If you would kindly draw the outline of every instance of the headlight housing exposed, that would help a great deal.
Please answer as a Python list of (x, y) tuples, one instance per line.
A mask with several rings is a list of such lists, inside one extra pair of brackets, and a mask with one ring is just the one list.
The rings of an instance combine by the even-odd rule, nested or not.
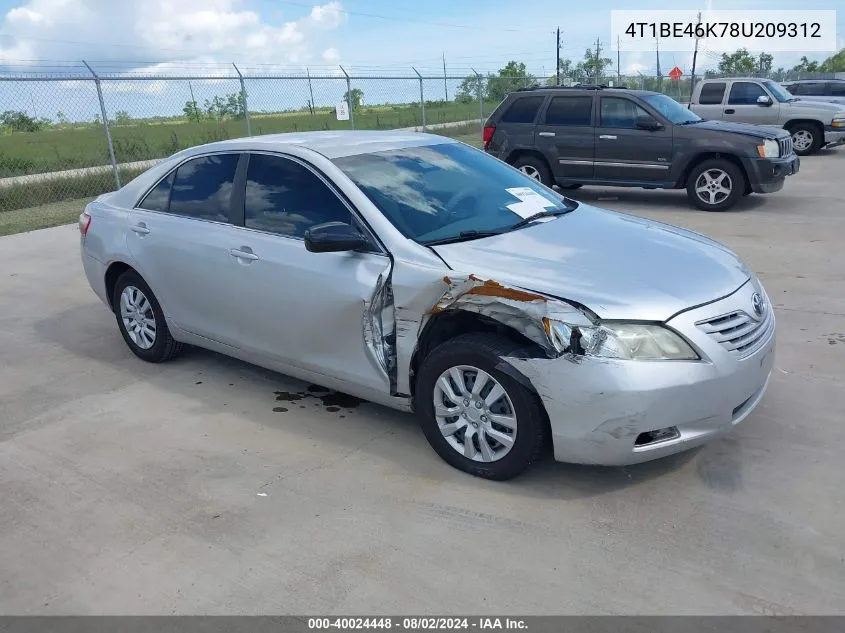
[(839, 128), (845, 128), (845, 112), (839, 112), (834, 115), (832, 122), (832, 127)]
[(572, 325), (562, 321), (547, 319), (547, 325), (551, 337), (560, 352), (568, 351), (573, 353), (602, 358), (643, 361), (686, 360), (699, 360), (699, 356), (683, 338), (673, 331), (661, 325), (618, 322), (604, 322), (594, 326)]
[(776, 140), (770, 139), (766, 139), (763, 144), (757, 145), (758, 155), (763, 158), (778, 158), (780, 155), (780, 149), (779, 144)]

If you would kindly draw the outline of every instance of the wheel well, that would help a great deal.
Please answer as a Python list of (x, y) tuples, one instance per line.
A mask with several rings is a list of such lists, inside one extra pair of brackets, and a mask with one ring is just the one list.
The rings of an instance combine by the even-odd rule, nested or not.
[(128, 270), (135, 270), (130, 266), (123, 262), (118, 261), (111, 264), (108, 268), (105, 275), (105, 285), (108, 301), (114, 310), (113, 299), (114, 290), (118, 279), (122, 274)]
[(538, 355), (545, 355), (538, 345), (516, 330), (499, 322), (479, 314), (458, 310), (447, 310), (431, 317), (420, 336), (416, 350), (411, 360), (411, 372), (412, 378), (410, 382), (412, 397), (415, 391), (415, 382), (413, 378), (424, 360), (437, 346), (457, 336), (471, 332), (489, 332), (507, 338), (523, 345), (527, 348), (536, 348)]
[(743, 175), (745, 179), (745, 184), (746, 188), (750, 188), (749, 177), (741, 161), (736, 155), (716, 152), (709, 152), (696, 155), (685, 168), (677, 185), (682, 188), (687, 186), (687, 181), (692, 170), (704, 161), (712, 159), (723, 159), (729, 161), (737, 167)]
[(512, 165), (519, 159), (526, 156), (532, 156), (542, 161), (551, 172), (551, 168), (547, 159), (542, 153), (536, 150), (526, 149), (518, 149), (509, 154), (506, 162), (511, 165)]
[(813, 126), (823, 134), (824, 128), (822, 124), (818, 121), (810, 119), (795, 119), (787, 122), (784, 126), (784, 128), (791, 131), (791, 128), (797, 125), (802, 124)]

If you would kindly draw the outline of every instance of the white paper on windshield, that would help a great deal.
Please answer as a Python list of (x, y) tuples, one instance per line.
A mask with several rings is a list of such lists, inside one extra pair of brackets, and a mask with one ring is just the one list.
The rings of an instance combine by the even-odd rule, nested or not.
[(542, 212), (546, 209), (555, 207), (556, 203), (547, 199), (528, 187), (516, 187), (512, 188), (506, 188), (506, 191), (521, 201), (506, 206), (507, 208), (517, 214), (522, 218), (526, 218), (538, 213)]

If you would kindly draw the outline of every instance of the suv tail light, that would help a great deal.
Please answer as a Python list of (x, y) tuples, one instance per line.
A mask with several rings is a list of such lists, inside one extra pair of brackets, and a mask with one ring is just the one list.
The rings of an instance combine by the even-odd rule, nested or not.
[(80, 235), (84, 237), (87, 233), (91, 223), (92, 219), (90, 215), (87, 211), (84, 211), (80, 214), (78, 223)]
[(483, 147), (486, 151), (491, 141), (495, 131), (495, 126), (490, 125), (483, 127)]

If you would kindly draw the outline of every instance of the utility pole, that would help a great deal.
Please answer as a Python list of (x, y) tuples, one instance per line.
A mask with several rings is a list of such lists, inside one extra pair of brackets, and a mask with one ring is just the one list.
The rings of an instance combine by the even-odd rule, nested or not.
[(600, 40), (601, 39), (597, 38), (596, 45), (595, 68), (594, 84), (597, 85), (599, 84), (599, 77), (601, 73), (601, 66), (600, 57), (601, 49)]
[[(700, 38), (697, 35), (695, 39), (695, 44), (690, 80), (690, 94), (689, 99), (688, 108), (691, 108), (692, 96), (693, 91), (695, 86), (695, 77), (697, 57), (698, 50)], [(698, 13), (698, 24), (702, 23), (701, 22), (701, 12)]]
[(193, 114), (196, 121), (199, 122), (199, 115), (197, 105), (192, 88), (191, 81), (188, 81), (190, 94), (191, 94), (191, 100), (193, 107)]
[(620, 39), (618, 35), (617, 40), (617, 83), (621, 85), (621, 58), (620, 43)]
[(444, 81), (444, 85), (445, 101), (449, 102), (448, 101), (448, 92), (447, 81), (446, 68), (445, 51), (442, 55), (443, 63)]
[(560, 33), (560, 29), (558, 26), (557, 30), (556, 41), (556, 85), (560, 86), (560, 52), (561, 48)]
[(660, 68), (659, 45), (659, 38), (656, 38), (656, 77), (662, 77), (661, 66)]

